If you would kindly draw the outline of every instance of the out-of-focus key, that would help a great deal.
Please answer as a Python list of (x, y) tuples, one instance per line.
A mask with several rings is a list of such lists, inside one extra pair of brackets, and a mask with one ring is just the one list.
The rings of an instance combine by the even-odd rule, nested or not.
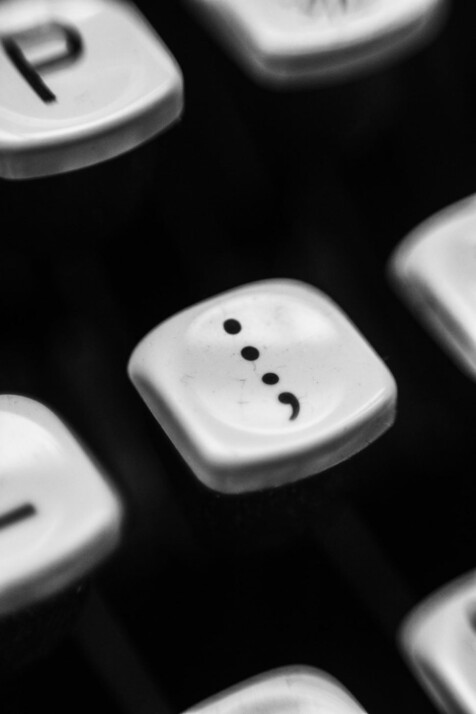
[(117, 545), (120, 533), (121, 507), (118, 498), (94, 462), (59, 418), (41, 404), (25, 397), (2, 395), (0, 399), (0, 618), (37, 605), (75, 585), (92, 571)]
[(460, 714), (474, 714), (476, 710), (476, 632), (475, 628), (476, 608), (476, 573), (471, 573), (441, 589), (418, 606), (404, 621), (401, 631), (401, 641), (404, 652), (416, 674), (435, 702), (443, 711)]
[(299, 712), (306, 714), (364, 714), (363, 708), (338, 681), (326, 673), (310, 667), (287, 667), (263, 674), (239, 684), (189, 709), (185, 714), (250, 714), (258, 711), (270, 714), (281, 714)]
[(211, 26), (222, 43), (255, 79), (280, 85), (329, 80), (354, 74), (373, 66), (381, 66), (382, 61), (398, 56), (430, 36), (439, 23), (446, 5), (446, 0), (188, 0), (188, 4), (195, 10), (198, 17)]
[(391, 278), (402, 297), (422, 320), (442, 346), (453, 358), (461, 369), (476, 380), (476, 294), (474, 290), (474, 280), (476, 273), (476, 198), (471, 197), (437, 214), (413, 231), (396, 250), (389, 265)]
[(309, 285), (288, 280), (271, 280), (243, 286), (196, 305), (165, 321), (142, 340), (131, 357), (129, 371), (132, 380), (153, 413), (198, 478), (208, 487), (226, 493), (255, 491), (296, 481), (329, 468), (364, 448), (393, 424), (397, 388), (389, 371), (369, 345), (338, 307), (325, 295)]
[(0, 4), (0, 72), (2, 88), (0, 99), (0, 176), (15, 179), (30, 178), (66, 172), (102, 162), (136, 147), (162, 131), (179, 117), (183, 103), (181, 74), (177, 64), (154, 31), (132, 4), (107, 0), (6, 0)]

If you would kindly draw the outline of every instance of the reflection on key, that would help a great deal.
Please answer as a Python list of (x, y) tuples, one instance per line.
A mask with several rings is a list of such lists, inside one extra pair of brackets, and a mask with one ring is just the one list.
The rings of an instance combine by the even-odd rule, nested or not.
[(325, 470), (366, 447), (393, 423), (397, 390), (391, 374), (369, 345), (341, 311), (327, 296), (309, 285), (288, 280), (270, 280), (241, 287), (189, 308), (161, 324), (138, 345), (130, 360), (129, 375), (150, 409), (198, 478), (207, 486), (220, 492), (233, 493), (259, 490), (292, 482)]
[(428, 220), (412, 232), (402, 243), (395, 252), (390, 263), (390, 276), (401, 295), (463, 371), (476, 380), (476, 294), (474, 290), (474, 281), (476, 274), (476, 198), (471, 197), (448, 208)]
[(446, 0), (186, 0), (200, 19), (211, 27), (225, 47), (256, 80), (279, 85), (332, 80), (339, 77), (351, 75), (373, 67), (380, 67), (383, 61), (400, 55), (405, 51), (416, 46), (429, 37), (439, 25), (446, 8)]
[(288, 667), (268, 672), (239, 684), (189, 709), (183, 714), (251, 714), (264, 711), (268, 714), (293, 714), (298, 711), (302, 714), (366, 714), (361, 706), (338, 681), (326, 673), (310, 667)]
[(0, 100), (0, 176), (13, 179), (30, 178), (66, 172), (102, 162), (136, 147), (167, 128), (181, 113), (183, 101), (182, 78), (176, 63), (159, 38), (132, 4), (105, 0), (7, 0), (0, 4), (0, 74), (2, 81)]
[(0, 616), (8, 615), (39, 603), (68, 589), (91, 572), (117, 545), (120, 533), (121, 509), (118, 498), (94, 462), (59, 418), (39, 403), (25, 397), (2, 395), (0, 399)]
[(416, 674), (435, 702), (443, 711), (461, 714), (474, 714), (476, 710), (476, 632), (475, 627), (476, 605), (476, 575), (474, 572), (446, 586), (419, 605), (406, 619), (401, 628), (401, 641), (404, 652)]

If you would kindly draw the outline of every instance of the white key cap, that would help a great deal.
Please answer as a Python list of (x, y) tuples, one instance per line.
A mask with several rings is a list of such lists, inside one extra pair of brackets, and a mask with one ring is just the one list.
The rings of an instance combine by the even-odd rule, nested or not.
[(476, 576), (474, 572), (445, 587), (423, 602), (407, 617), (402, 626), (401, 639), (403, 649), (417, 675), (438, 706), (444, 711), (461, 714), (476, 714), (476, 634), (475, 625), (476, 603)]
[(439, 24), (446, 6), (446, 0), (186, 0), (200, 19), (210, 25), (223, 44), (255, 79), (278, 84), (287, 84), (331, 79), (337, 76), (353, 74), (370, 66), (381, 66), (382, 60), (399, 54), (431, 35)]
[(235, 493), (262, 489), (295, 481), (328, 468), (361, 450), (388, 428), (394, 420), (396, 388), (391, 374), (368, 344), (334, 303), (318, 290), (299, 282), (271, 280), (248, 285), (223, 294), (185, 310), (158, 326), (138, 346), (130, 359), (129, 370), (131, 378), (151, 410), (199, 479), (210, 488), (223, 492)]
[(19, 610), (60, 591), (85, 576), (109, 554), (119, 541), (122, 508), (117, 497), (93, 461), (58, 417), (40, 403), (24, 397), (0, 395), (0, 615)]
[(392, 257), (390, 264), (390, 276), (402, 296), (430, 330), (443, 347), (454, 359), (461, 369), (476, 380), (476, 294), (474, 290), (474, 282), (476, 274), (476, 198), (471, 197), (437, 214), (413, 231), (401, 244)]
[(178, 118), (183, 104), (181, 73), (167, 49), (135, 7), (128, 3), (109, 0), (3, 0), (0, 4), (0, 176), (7, 178), (30, 178), (65, 172), (99, 163), (132, 149), (162, 131)]
[(183, 714), (251, 714), (264, 711), (268, 714), (341, 714), (366, 714), (361, 706), (338, 681), (326, 673), (310, 667), (286, 667), (263, 674), (239, 684), (189, 709)]

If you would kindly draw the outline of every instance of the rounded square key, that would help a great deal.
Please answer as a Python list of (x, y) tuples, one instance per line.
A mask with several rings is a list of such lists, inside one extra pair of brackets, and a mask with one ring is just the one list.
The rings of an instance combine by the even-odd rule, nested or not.
[(297, 712), (301, 714), (366, 714), (361, 706), (338, 681), (326, 673), (310, 667), (288, 667), (271, 671), (241, 683), (189, 709), (185, 714), (251, 714), (264, 711), (268, 714), (293, 714)]
[(173, 58), (150, 26), (131, 4), (113, 0), (5, 0), (0, 5), (0, 72), (2, 88), (0, 96), (0, 176), (13, 179), (30, 178), (66, 172), (102, 162), (132, 149), (162, 131), (179, 117), (183, 105), (181, 73)]
[(405, 620), (401, 629), (401, 641), (404, 652), (413, 668), (425, 687), (443, 711), (454, 712), (461, 714), (474, 714), (476, 706), (476, 575), (474, 572), (449, 584), (421, 603)]
[(350, 75), (374, 65), (381, 66), (382, 60), (392, 57), (429, 36), (440, 23), (447, 0), (188, 0), (189, 4), (203, 21), (210, 25), (224, 45), (255, 79), (277, 84), (293, 84)]
[(118, 542), (121, 522), (121, 507), (118, 499), (97, 466), (58, 417), (36, 401), (23, 397), (2, 394), (0, 398), (0, 616), (29, 606), (74, 584), (109, 554)]
[(391, 374), (372, 349), (336, 305), (321, 292), (303, 283), (286, 280), (272, 280), (251, 284), (220, 295), (181, 312), (158, 326), (138, 346), (130, 359), (129, 372), (132, 380), (153, 413), (198, 478), (206, 485), (220, 492), (235, 493), (264, 489), (298, 480), (333, 466), (365, 447), (390, 426), (394, 419), (396, 388)]
[(429, 329), (442, 346), (454, 359), (460, 368), (476, 380), (476, 295), (474, 289), (474, 281), (476, 274), (476, 197), (471, 197), (437, 214), (413, 231), (400, 245), (392, 257), (390, 264), (390, 276), (402, 296)]

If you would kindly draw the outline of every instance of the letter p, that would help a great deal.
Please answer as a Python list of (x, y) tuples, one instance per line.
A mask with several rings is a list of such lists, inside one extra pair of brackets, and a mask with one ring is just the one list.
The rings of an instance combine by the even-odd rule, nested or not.
[(41, 74), (74, 63), (83, 52), (83, 45), (80, 35), (75, 29), (56, 22), (48, 22), (23, 31), (5, 36), (0, 41), (7, 56), (22, 76), (45, 104), (56, 101), (56, 96), (45, 83)]

